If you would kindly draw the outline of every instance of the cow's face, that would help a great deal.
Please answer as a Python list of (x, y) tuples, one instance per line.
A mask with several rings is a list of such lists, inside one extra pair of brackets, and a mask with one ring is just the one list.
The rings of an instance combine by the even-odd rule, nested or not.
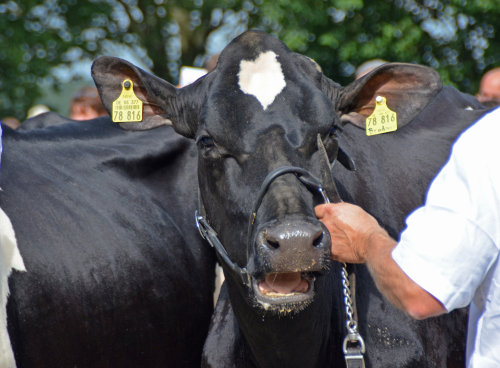
[[(256, 306), (281, 312), (301, 309), (313, 299), (315, 278), (329, 267), (330, 241), (328, 233), (314, 215), (313, 208), (322, 199), (318, 193), (311, 192), (293, 172), (276, 177), (266, 189), (262, 189), (267, 176), (279, 168), (290, 166), (302, 168), (321, 179), (321, 168), (328, 160), (324, 151), (318, 151), (318, 134), (327, 147), (333, 147), (330, 134), (336, 116), (332, 102), (316, 85), (321, 74), (312, 61), (289, 51), (274, 38), (250, 33), (233, 42), (222, 54), (212, 79), (210, 91), (201, 112), (200, 121), (195, 134), (199, 152), (199, 184), (208, 219), (219, 235), (231, 259), (250, 273), (249, 295)], [(260, 191), (262, 200), (252, 219)]]
[[(111, 58), (100, 58), (94, 63), (93, 74), (104, 104), (110, 112), (113, 101), (119, 96), (123, 80), (132, 79), (136, 95), (144, 102), (144, 121), (140, 123), (125, 123), (125, 128), (144, 129), (171, 122), (179, 133), (195, 140), (198, 147), (200, 193), (207, 220), (217, 233), (231, 260), (248, 273), (249, 282), (244, 287), (240, 279), (224, 265), (230, 289), (239, 291), (252, 306), (278, 313), (298, 312), (313, 301), (315, 293), (321, 292), (321, 283), (316, 281), (329, 266), (330, 240), (328, 232), (315, 217), (313, 207), (322, 200), (318, 193), (308, 187), (293, 171), (273, 177), (268, 176), (283, 167), (294, 167), (305, 170), (331, 188), (331, 176), (327, 162), (335, 158), (337, 144), (331, 133), (341, 120), (364, 126), (364, 118), (373, 111), (374, 101), (379, 92), (395, 104), (391, 108), (397, 110), (402, 123), (409, 120), (419, 106), (427, 102), (424, 97), (429, 89), (427, 85), (436, 74), (424, 68), (416, 73), (413, 66), (384, 67), (385, 72), (373, 72), (346, 88), (342, 88), (324, 76), (314, 62), (304, 56), (292, 53), (277, 38), (258, 32), (247, 32), (232, 42), (222, 53), (216, 69), (195, 83), (180, 90), (122, 60)], [(412, 100), (412, 107), (397, 104), (399, 92), (412, 93), (408, 83), (422, 85)]]

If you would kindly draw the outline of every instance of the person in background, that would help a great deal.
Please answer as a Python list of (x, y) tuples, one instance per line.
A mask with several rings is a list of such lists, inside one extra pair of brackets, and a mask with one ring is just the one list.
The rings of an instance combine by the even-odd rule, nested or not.
[(26, 119), (28, 119), (42, 114), (50, 111), (49, 107), (45, 106), (47, 105), (40, 104), (36, 104), (28, 109)]
[(373, 59), (364, 62), (357, 67), (355, 73), (355, 79), (358, 79), (374, 69), (382, 65), (387, 63), (388, 62), (382, 59)]
[(179, 82), (177, 86), (179, 89), (194, 82), (215, 68), (218, 60), (219, 54), (216, 54), (209, 57), (205, 62), (202, 68), (187, 66), (181, 66), (179, 73)]
[(20, 123), (19, 119), (16, 118), (11, 116), (8, 116), (1, 119), (1, 123), (5, 125), (10, 127), (11, 129), (15, 130), (19, 127), (21, 123)]
[(494, 107), (500, 105), (500, 66), (491, 70), (484, 74), (480, 82), (480, 85), (478, 93), (476, 96), (479, 102), (488, 107)]
[(500, 134), (500, 107), (485, 115), (463, 133), (453, 145), (451, 156), (430, 185), (424, 206), (414, 211), (406, 220), (407, 226), (397, 241), (391, 238), (372, 216), (359, 207), (349, 203), (325, 204), (315, 207), (316, 215), (330, 231), (332, 244), (332, 258), (341, 262), (366, 264), (378, 288), (390, 302), (416, 319), (431, 317), (470, 305), (466, 360), (468, 368), (500, 368), (500, 210), (500, 167), (498, 163), (500, 148), (498, 141)]
[(102, 104), (100, 97), (96, 88), (94, 87), (83, 87), (75, 94), (71, 102), (70, 107), (70, 113), (69, 117), (74, 120), (87, 120), (95, 118), (102, 116), (107, 115), (107, 112)]

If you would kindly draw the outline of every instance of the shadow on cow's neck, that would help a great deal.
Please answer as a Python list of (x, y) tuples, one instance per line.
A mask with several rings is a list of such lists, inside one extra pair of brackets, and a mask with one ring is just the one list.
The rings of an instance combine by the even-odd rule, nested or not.
[(246, 300), (244, 288), (232, 279), (230, 275), (226, 278), (226, 284), (234, 313), (237, 320), (242, 336), (249, 348), (250, 357), (257, 367), (323, 367), (328, 365), (335, 366), (343, 366), (343, 355), (341, 350), (344, 327), (342, 318), (343, 314), (342, 296), (340, 290), (334, 286), (340, 284), (340, 271), (339, 264), (335, 263), (329, 274), (318, 279), (314, 302), (298, 313), (283, 315), (279, 315), (256, 309)]

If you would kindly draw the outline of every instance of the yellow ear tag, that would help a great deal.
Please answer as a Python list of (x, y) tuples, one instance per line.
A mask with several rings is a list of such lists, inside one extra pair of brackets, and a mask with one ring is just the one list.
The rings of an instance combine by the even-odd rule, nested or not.
[(112, 121), (117, 123), (122, 122), (142, 122), (143, 102), (138, 98), (136, 96), (133, 90), (133, 82), (128, 79), (122, 82), (122, 90), (120, 96), (113, 102), (112, 107)]
[(377, 96), (375, 100), (376, 104), (374, 110), (372, 114), (366, 118), (366, 135), (368, 136), (380, 134), (390, 132), (397, 130), (397, 113), (389, 109), (386, 104), (386, 98), (381, 96)]

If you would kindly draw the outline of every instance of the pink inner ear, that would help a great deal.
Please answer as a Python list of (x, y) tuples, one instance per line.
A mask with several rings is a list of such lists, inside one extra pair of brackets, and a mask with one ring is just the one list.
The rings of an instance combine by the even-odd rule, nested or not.
[(364, 87), (359, 95), (354, 111), (362, 115), (366, 118), (373, 112), (375, 105), (375, 100), (377, 96), (382, 96), (386, 98), (387, 106), (392, 110), (398, 109), (403, 104), (408, 92), (415, 88), (415, 85), (410, 82), (411, 76), (407, 78), (393, 78), (390, 76), (384, 74), (373, 77)]

